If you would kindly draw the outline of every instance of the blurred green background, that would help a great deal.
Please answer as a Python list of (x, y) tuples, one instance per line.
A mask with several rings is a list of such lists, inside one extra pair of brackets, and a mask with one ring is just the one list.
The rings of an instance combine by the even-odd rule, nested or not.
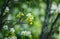
[[(0, 33), (0, 39), (40, 39), (41, 37), (39, 36), (42, 36), (42, 39), (47, 35), (48, 36), (49, 36), (48, 39), (60, 39), (60, 33), (59, 35), (60, 29), (60, 18), (58, 18), (57, 18), (58, 15), (59, 13), (60, 15), (60, 10), (59, 12), (60, 8), (60, 5), (59, 0), (49, 0), (49, 4), (47, 5), (48, 2), (45, 2), (48, 0), (9, 0), (9, 3), (8, 1), (7, 3), (8, 0), (0, 0), (0, 12), (3, 14), (0, 16), (0, 18), (1, 16), (0, 21), (2, 20), (2, 26), (0, 22), (0, 27), (2, 27), (2, 29)], [(50, 31), (53, 32), (49, 34), (52, 34), (50, 35), (45, 34), (50, 32)], [(54, 26), (53, 23), (55, 21), (56, 17), (58, 20), (57, 19), (56, 23), (54, 23)], [(53, 25), (53, 27), (52, 31), (51, 30), (52, 26), (51, 28), (51, 25)], [(43, 30), (43, 34), (42, 32)], [(48, 25), (45, 25), (46, 24)]]

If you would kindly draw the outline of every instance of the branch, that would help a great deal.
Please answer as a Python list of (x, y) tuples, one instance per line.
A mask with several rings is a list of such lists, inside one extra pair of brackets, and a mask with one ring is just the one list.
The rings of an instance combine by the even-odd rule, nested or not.
[[(50, 13), (50, 0), (46, 0), (45, 4), (46, 3), (46, 5), (47, 7), (46, 7), (45, 19), (42, 27), (41, 35), (40, 35), (39, 39), (46, 39), (46, 36), (45, 35), (46, 33), (44, 32), (45, 28), (47, 28), (47, 25), (48, 25), (47, 22), (48, 21), (47, 18), (49, 18), (48, 16), (49, 16), (49, 13)], [(47, 21), (46, 20), (47, 20)], [(45, 33), (45, 34), (44, 33)]]
[(1, 7), (0, 16), (0, 31), (2, 29), (3, 25), (2, 20), (3, 22), (3, 16), (2, 16), (5, 10), (6, 6), (8, 6), (8, 4), (9, 0), (6, 0), (4, 3), (2, 9)]
[(50, 31), (48, 34), (48, 35), (47, 39), (48, 39), (52, 32), (54, 25), (57, 21), (60, 16), (60, 12), (53, 23), (52, 23)]

